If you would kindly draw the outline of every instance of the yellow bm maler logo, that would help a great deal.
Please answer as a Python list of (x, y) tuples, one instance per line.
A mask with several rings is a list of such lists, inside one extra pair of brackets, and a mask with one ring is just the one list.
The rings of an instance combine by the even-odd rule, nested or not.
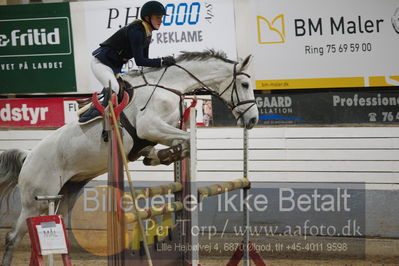
[(261, 16), (257, 16), (257, 18), (258, 40), (259, 44), (285, 43), (285, 32), (284, 15), (280, 14), (274, 18), (271, 22), (267, 19)]

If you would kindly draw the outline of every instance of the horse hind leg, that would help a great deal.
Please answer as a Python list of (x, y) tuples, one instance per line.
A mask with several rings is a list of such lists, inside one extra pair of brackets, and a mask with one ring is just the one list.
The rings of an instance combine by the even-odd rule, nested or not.
[(13, 230), (7, 233), (5, 244), (5, 250), (2, 261), (1, 266), (10, 266), (12, 261), (13, 255), (15, 249), (19, 244), (25, 235), (27, 231), (26, 218), (40, 215), (40, 210), (34, 207), (32, 209), (28, 209), (23, 207), (19, 217)]
[(79, 196), (79, 193), (90, 180), (83, 180), (85, 181), (76, 182), (70, 181), (66, 182), (59, 193), (59, 194), (63, 196), (60, 203), (59, 208), (58, 214), (62, 214), (65, 217), (70, 214)]
[(3, 257), (2, 262), (0, 265), (5, 266), (11, 265), (12, 258), (13, 256), (13, 252), (16, 245), (15, 244), (16, 240), (15, 237), (12, 237), (12, 231), (11, 231), (6, 234), (5, 243), (5, 248)]

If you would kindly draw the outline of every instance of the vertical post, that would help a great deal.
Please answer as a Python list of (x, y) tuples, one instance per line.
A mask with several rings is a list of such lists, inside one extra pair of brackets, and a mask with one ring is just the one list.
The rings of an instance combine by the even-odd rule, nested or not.
[(116, 129), (111, 120), (109, 107), (105, 110), (104, 121), (109, 126), (107, 128), (109, 136), (108, 182), (107, 197), (108, 202), (107, 215), (107, 242), (108, 262), (108, 266), (125, 266), (125, 260), (124, 253), (125, 247), (125, 235), (124, 214), (122, 206), (122, 199), (124, 188), (124, 183), (123, 162), (121, 156), (121, 151), (118, 146), (116, 131)]
[[(249, 220), (249, 209), (247, 205), (248, 204), (247, 199), (248, 201), (248, 188), (244, 188), (243, 191), (243, 196), (244, 200), (243, 204), (243, 222), (245, 226), (245, 230), (243, 248), (244, 246), (243, 253), (244, 265), (249, 266), (250, 264), (249, 247), (249, 225), (250, 227)], [(244, 127), (243, 134), (243, 172), (244, 178), (248, 178), (248, 130)]]
[[(174, 181), (182, 184), (182, 189), (179, 193), (174, 193), (175, 201), (179, 201), (182, 202), (185, 197), (186, 185), (186, 181), (184, 178), (183, 167), (184, 169), (184, 162), (182, 161), (176, 161), (174, 164)], [(187, 238), (188, 236), (185, 231), (181, 230), (185, 227), (183, 227), (185, 217), (187, 217), (185, 208), (180, 212), (176, 212), (175, 215), (175, 220), (176, 228), (178, 231), (178, 237), (177, 241), (184, 244), (187, 243)], [(179, 265), (185, 266), (184, 262), (186, 261), (187, 257), (186, 253), (181, 252), (181, 264)]]
[[(175, 200), (178, 201), (183, 202), (185, 198), (189, 195), (189, 183), (188, 185), (189, 178), (187, 168), (188, 162), (188, 158), (175, 162), (174, 167), (174, 181), (182, 183), (182, 191), (179, 193), (175, 193)], [(178, 241), (184, 245), (188, 245), (190, 238), (189, 230), (187, 230), (187, 224), (190, 218), (188, 210), (185, 206), (182, 211), (175, 214), (175, 219), (179, 234), (178, 237)], [(184, 266), (189, 264), (189, 252), (182, 252), (181, 255), (182, 262), (181, 265)], [(184, 115), (183, 114), (181, 121), (180, 129), (186, 131), (187, 131), (187, 126), (184, 119)], [(184, 102), (182, 100), (180, 108), (185, 112), (185, 107)]]
[[(196, 109), (194, 108), (190, 108), (190, 158), (189, 163), (190, 179), (190, 195), (192, 196), (191, 201), (191, 225), (190, 229), (199, 226), (198, 221), (198, 215), (199, 209), (197, 187), (197, 137), (196, 114)], [(199, 266), (199, 245), (198, 234), (194, 235), (191, 234), (191, 247), (192, 245), (191, 258), (192, 266)]]
[[(138, 208), (136, 205), (136, 193), (132, 181), (131, 175), (129, 171), (128, 165), (128, 161), (125, 154), (123, 145), (121, 131), (119, 127), (119, 122), (117, 118), (124, 107), (127, 103), (127, 99), (128, 95), (127, 92), (124, 92), (124, 98), (122, 103), (114, 109), (113, 104), (109, 101), (109, 113), (111, 114), (113, 129), (114, 138), (116, 139), (116, 144), (119, 150), (119, 160), (121, 160), (125, 169), (128, 181), (131, 196), (133, 200), (133, 211), (136, 218), (139, 226), (144, 248), (145, 253), (147, 257), (146, 261), (148, 266), (152, 266), (153, 265), (147, 242), (147, 237), (142, 220), (139, 215)], [(121, 215), (119, 215), (121, 232), (122, 239), (120, 239), (121, 246), (123, 249), (118, 257), (122, 265), (125, 265), (125, 248), (126, 222), (124, 216), (124, 212), (122, 206), (122, 192), (124, 191), (123, 178), (119, 178), (121, 189), (116, 192), (121, 192), (117, 197), (119, 204), (116, 206), (120, 206), (118, 210), (118, 215), (120, 210)], [(119, 177), (123, 177), (123, 168), (118, 167), (118, 172), (120, 172)], [(121, 110), (121, 105), (123, 107)], [(116, 163), (113, 165), (117, 165)], [(115, 101), (116, 103), (116, 96)]]
[[(49, 202), (49, 215), (54, 215), (55, 213), (55, 201), (50, 199)], [(49, 266), (53, 266), (54, 264), (54, 258), (53, 254), (49, 254), (48, 257), (48, 264)]]

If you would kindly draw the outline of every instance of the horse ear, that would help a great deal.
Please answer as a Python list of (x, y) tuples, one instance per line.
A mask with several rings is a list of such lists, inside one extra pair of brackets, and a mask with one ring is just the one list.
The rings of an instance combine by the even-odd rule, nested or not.
[(243, 61), (239, 63), (238, 67), (239, 71), (243, 71), (247, 69), (249, 65), (252, 60), (252, 55), (250, 55), (246, 57)]

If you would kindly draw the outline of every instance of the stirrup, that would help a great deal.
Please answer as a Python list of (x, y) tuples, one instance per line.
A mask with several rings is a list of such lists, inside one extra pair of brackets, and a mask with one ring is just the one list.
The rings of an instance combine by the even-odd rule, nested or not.
[[(102, 114), (100, 110), (95, 106), (93, 102), (89, 105), (85, 106), (86, 110), (82, 111), (80, 116), (79, 119), (79, 124), (82, 125), (90, 123), (93, 121), (97, 120), (102, 118)], [(101, 93), (102, 94), (100, 97), (96, 96), (96, 99), (102, 98), (102, 102), (101, 105), (105, 107), (108, 105), (108, 99), (110, 98), (108, 89), (104, 88)]]
[(83, 113), (79, 119), (79, 123), (80, 125), (84, 125), (96, 120), (102, 118), (102, 115), (100, 111), (98, 110), (93, 106), (91, 106), (89, 110), (88, 110), (84, 113)]

